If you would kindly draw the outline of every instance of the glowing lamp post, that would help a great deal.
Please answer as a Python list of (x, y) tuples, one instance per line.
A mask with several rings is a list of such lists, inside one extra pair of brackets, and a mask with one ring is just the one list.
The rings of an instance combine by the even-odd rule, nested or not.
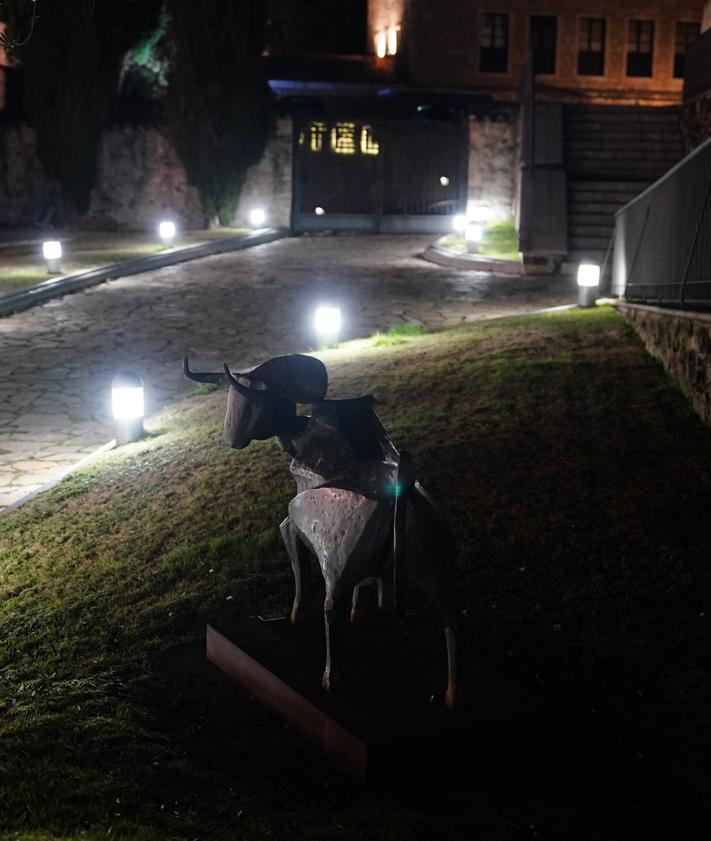
[(318, 306), (315, 313), (314, 324), (315, 330), (322, 346), (326, 346), (337, 344), (338, 340), (338, 336), (341, 328), (341, 313), (340, 308), (332, 306)]
[(255, 228), (259, 228), (263, 227), (267, 219), (267, 214), (263, 209), (259, 208), (255, 208), (250, 211), (249, 216), (249, 220), (251, 225)]
[(166, 220), (159, 223), (159, 235), (161, 239), (166, 247), (171, 247), (174, 241), (176, 234), (176, 226), (174, 222)]
[(470, 223), (466, 225), (465, 233), (465, 237), (467, 245), (467, 251), (471, 253), (477, 253), (483, 234), (483, 225), (476, 223)]
[(112, 395), (112, 408), (116, 432), (116, 440), (119, 445), (138, 440), (144, 433), (143, 425), (144, 409), (144, 395), (143, 382), (139, 375), (129, 369), (117, 373), (113, 378), (111, 383)]
[(452, 227), (454, 231), (461, 234), (465, 232), (467, 225), (468, 221), (465, 215), (458, 214), (453, 217), (452, 223)]
[(61, 270), (62, 246), (60, 241), (51, 240), (43, 242), (42, 250), (44, 259), (45, 259), (48, 273), (59, 273)]
[(578, 294), (578, 305), (581, 307), (591, 307), (595, 305), (595, 301), (598, 296), (600, 277), (600, 269), (599, 265), (591, 263), (580, 263), (577, 274)]

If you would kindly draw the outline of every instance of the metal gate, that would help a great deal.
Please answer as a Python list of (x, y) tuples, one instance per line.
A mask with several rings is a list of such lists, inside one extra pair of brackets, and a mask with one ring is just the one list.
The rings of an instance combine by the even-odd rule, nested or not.
[(452, 214), (464, 213), (466, 204), (468, 161), (468, 135), (466, 119), (454, 121), (417, 120), (345, 120), (310, 119), (295, 124), (292, 224), (295, 231), (348, 230), (399, 233), (433, 233), (450, 231)]

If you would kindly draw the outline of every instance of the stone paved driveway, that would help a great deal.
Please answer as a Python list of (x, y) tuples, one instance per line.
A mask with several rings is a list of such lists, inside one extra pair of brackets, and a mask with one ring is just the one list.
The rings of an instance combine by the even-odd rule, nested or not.
[(574, 301), (574, 282), (568, 278), (502, 278), (438, 267), (417, 257), (432, 238), (343, 236), (291, 239), (110, 282), (0, 320), (0, 351), (3, 375), (0, 384), (0, 510), (50, 480), (113, 437), (110, 415), (110, 380), (117, 368), (130, 367), (145, 377), (148, 414), (194, 388), (181, 374), (181, 360), (187, 353), (195, 363), (219, 370), (224, 359), (237, 369), (252, 365), (273, 354), (308, 350), (315, 342), (310, 323), (311, 312), (318, 302), (338, 302), (344, 314), (343, 339), (356, 338), (404, 321), (419, 321), (432, 328)]

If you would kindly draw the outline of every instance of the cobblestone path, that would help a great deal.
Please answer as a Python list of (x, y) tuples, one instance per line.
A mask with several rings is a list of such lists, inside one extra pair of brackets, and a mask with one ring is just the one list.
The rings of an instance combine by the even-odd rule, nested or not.
[(3, 375), (0, 381), (0, 510), (54, 478), (113, 437), (110, 415), (110, 379), (118, 368), (134, 368), (145, 379), (147, 414), (188, 393), (193, 387), (181, 374), (181, 360), (187, 353), (195, 363), (219, 369), (225, 359), (238, 369), (253, 365), (271, 355), (307, 350), (315, 344), (310, 317), (317, 302), (336, 302), (343, 308), (343, 339), (363, 337), (394, 324), (413, 320), (432, 328), (575, 301), (574, 281), (569, 278), (505, 278), (444, 268), (426, 262), (417, 256), (432, 239), (425, 237), (338, 237), (290, 239), (113, 281), (0, 320), (0, 353)]

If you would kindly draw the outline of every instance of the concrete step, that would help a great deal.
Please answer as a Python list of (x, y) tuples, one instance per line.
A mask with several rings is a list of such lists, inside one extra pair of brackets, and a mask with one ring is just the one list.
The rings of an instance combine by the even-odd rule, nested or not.
[(614, 212), (607, 212), (603, 211), (597, 212), (578, 212), (573, 206), (568, 215), (568, 226), (569, 230), (575, 229), (579, 230), (583, 228), (598, 227), (607, 227), (614, 222)]
[(595, 250), (605, 252), (607, 248), (612, 231), (612, 227), (609, 234), (605, 236), (586, 236), (574, 237), (569, 235), (568, 240), (568, 246), (569, 250), (586, 250), (584, 251)]
[(577, 273), (577, 266), (580, 262), (589, 261), (595, 262), (602, 266), (607, 250), (597, 249), (585, 249), (584, 248), (569, 248), (566, 260), (567, 264), (574, 264), (571, 273)]

